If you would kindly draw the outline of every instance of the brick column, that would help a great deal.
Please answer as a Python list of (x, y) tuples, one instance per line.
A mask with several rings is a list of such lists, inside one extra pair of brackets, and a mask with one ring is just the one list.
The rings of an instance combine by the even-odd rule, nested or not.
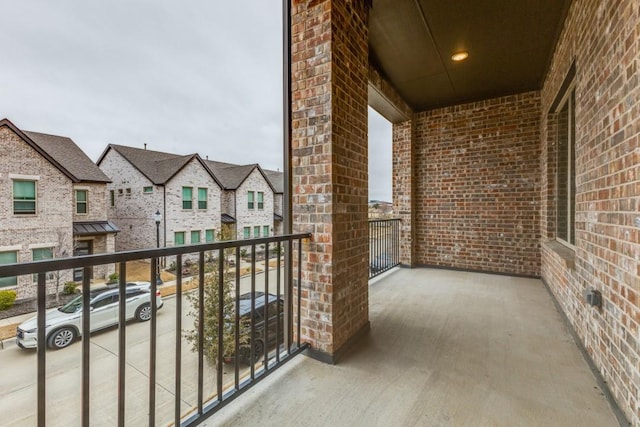
[(410, 120), (394, 124), (392, 136), (393, 140), (392, 157), (393, 166), (392, 179), (392, 192), (394, 215), (401, 219), (400, 230), (400, 264), (411, 267), (415, 264), (414, 249), (414, 229), (415, 229), (413, 204), (415, 187), (413, 178), (415, 173), (414, 151), (413, 120)]
[(367, 104), (368, 40), (368, 20), (369, 0), (340, 1), (294, 0), (292, 8), (292, 139), (291, 143), (293, 223), (294, 232), (312, 232), (314, 237), (303, 247), (301, 338), (312, 345), (311, 356), (333, 363), (349, 345), (369, 329), (368, 310), (368, 171)]

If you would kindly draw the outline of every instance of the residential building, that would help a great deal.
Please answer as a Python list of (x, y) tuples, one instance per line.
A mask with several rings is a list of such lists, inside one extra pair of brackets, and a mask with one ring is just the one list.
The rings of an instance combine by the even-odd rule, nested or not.
[[(228, 225), (230, 233), (239, 239), (248, 238), (267, 237), (279, 232), (277, 227), (282, 221), (281, 213), (277, 215), (276, 203), (279, 203), (280, 213), (282, 208), (282, 191), (278, 192), (268, 175), (258, 164), (244, 165), (237, 165), (209, 160), (206, 160), (207, 164), (211, 170), (220, 180), (223, 184), (225, 189), (225, 197), (223, 197), (222, 210)], [(271, 178), (277, 179), (276, 175), (272, 173)]]
[(283, 234), (284, 206), (283, 199), (284, 201), (284, 173), (280, 171), (264, 170), (264, 172), (270, 182), (274, 192), (274, 234), (279, 235)]
[[(108, 178), (70, 138), (21, 130), (7, 119), (2, 119), (0, 126), (0, 264), (101, 253), (109, 253), (115, 250), (115, 236), (120, 230), (107, 219), (106, 203)], [(0, 288), (16, 289), (18, 298), (32, 297), (36, 294), (35, 277), (20, 277), (0, 278)], [(82, 270), (47, 275), (47, 283), (50, 290), (54, 290), (62, 282), (82, 279)], [(114, 265), (94, 266), (90, 279), (103, 279), (114, 270)]]
[[(178, 245), (203, 243), (213, 241), (221, 230), (221, 201), (224, 194), (223, 187), (198, 154), (180, 155), (118, 145), (110, 144), (99, 158), (97, 164), (106, 175), (113, 177), (113, 182), (108, 184), (109, 200), (107, 210), (108, 216), (122, 231), (117, 240), (117, 251), (151, 248), (157, 245), (158, 232), (161, 247)], [(160, 213), (160, 223), (156, 225), (155, 214)]]

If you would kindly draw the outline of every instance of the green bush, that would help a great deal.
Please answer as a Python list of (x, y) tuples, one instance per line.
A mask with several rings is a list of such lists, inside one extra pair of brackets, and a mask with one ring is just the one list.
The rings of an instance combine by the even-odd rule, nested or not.
[(78, 284), (75, 282), (69, 281), (64, 284), (63, 293), (66, 295), (71, 295), (76, 293), (77, 291)]
[(117, 283), (118, 281), (119, 276), (117, 272), (111, 273), (108, 277), (109, 280), (108, 283)]
[(6, 310), (12, 307), (15, 301), (16, 297), (16, 292), (12, 290), (0, 290), (0, 311), (5, 310)]

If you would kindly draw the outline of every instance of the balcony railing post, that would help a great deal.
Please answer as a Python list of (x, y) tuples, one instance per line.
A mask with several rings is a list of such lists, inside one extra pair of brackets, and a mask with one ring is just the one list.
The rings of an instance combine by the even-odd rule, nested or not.
[(37, 277), (37, 343), (37, 404), (38, 412), (37, 417), (38, 427), (46, 427), (46, 346), (45, 342), (46, 310), (46, 273), (39, 273)]

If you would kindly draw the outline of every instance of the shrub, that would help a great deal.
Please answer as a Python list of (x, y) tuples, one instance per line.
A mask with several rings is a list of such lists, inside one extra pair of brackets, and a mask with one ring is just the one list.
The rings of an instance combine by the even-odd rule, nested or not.
[(108, 283), (117, 283), (119, 276), (117, 272), (111, 273), (108, 277), (109, 280)]
[(16, 297), (16, 292), (12, 290), (0, 290), (0, 311), (2, 310), (6, 310), (12, 307), (15, 301)]
[(76, 293), (77, 291), (78, 284), (75, 282), (69, 281), (64, 284), (63, 293), (66, 295), (71, 295)]

